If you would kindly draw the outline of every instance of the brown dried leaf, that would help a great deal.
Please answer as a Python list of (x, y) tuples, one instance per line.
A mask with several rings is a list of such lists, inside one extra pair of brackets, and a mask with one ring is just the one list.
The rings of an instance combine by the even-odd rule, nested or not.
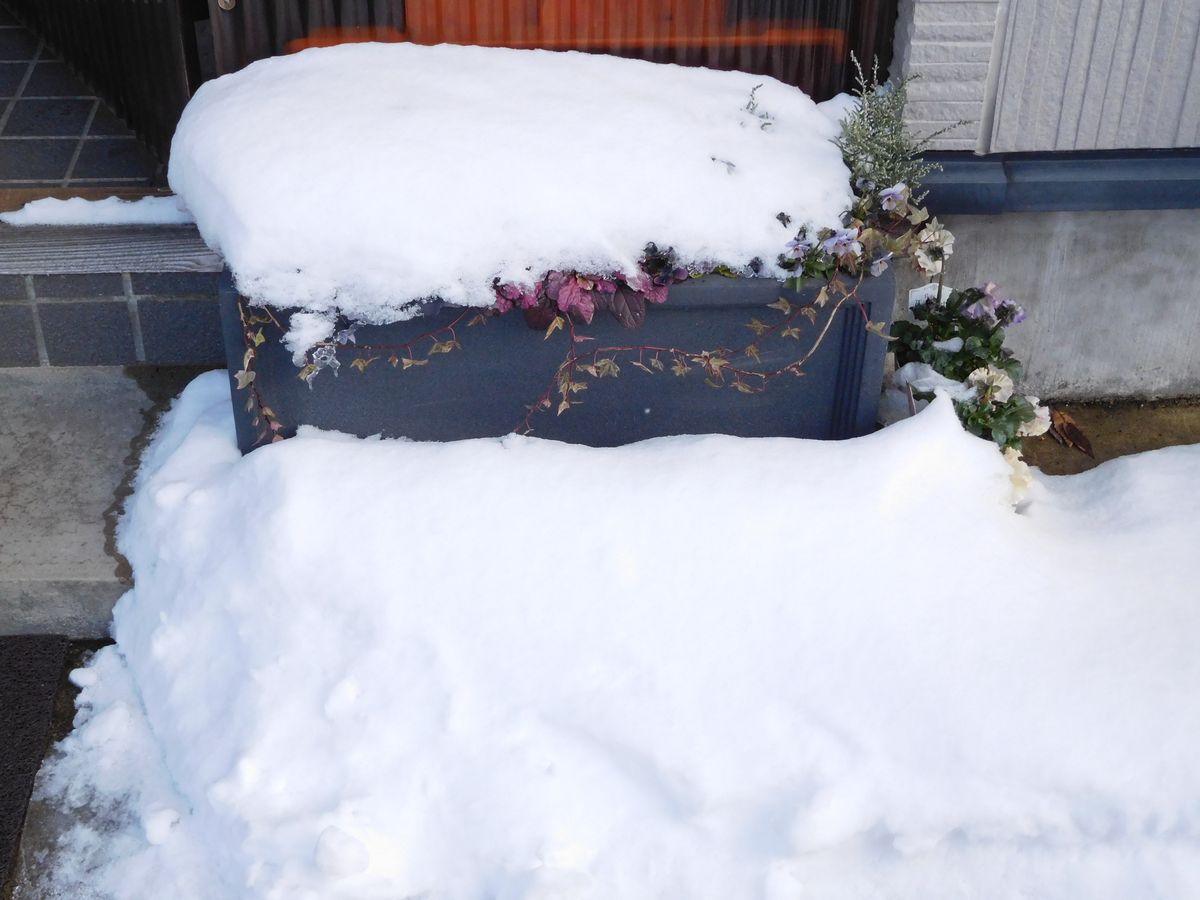
[(1073, 419), (1064, 411), (1057, 409), (1051, 409), (1051, 416), (1052, 428), (1059, 438), (1068, 446), (1081, 452), (1094, 459), (1094, 453), (1089, 440), (1083, 433)]

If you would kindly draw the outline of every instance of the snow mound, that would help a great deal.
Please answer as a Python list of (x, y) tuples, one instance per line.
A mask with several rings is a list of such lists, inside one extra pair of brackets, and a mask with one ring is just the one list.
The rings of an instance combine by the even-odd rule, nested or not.
[[(746, 264), (759, 257), (768, 275), (799, 224), (835, 225), (852, 200), (848, 172), (831, 141), (839, 127), (801, 91), (770, 78), (580, 53), (398, 43), (348, 45), (267, 59), (202, 86), (184, 112), (171, 148), (170, 185), (188, 204), (207, 243), (226, 258), (243, 293), (262, 303), (324, 311), (339, 308), (354, 317), (377, 321), (402, 317), (404, 304), (433, 295), (458, 304), (491, 305), (493, 279), (528, 285), (554, 267), (597, 273), (632, 273), (647, 241), (673, 247), (685, 263)], [(776, 217), (782, 212), (795, 220), (786, 228)]]
[(63, 842), (51, 881), (69, 897), (81, 877), (98, 897), (279, 898), (623, 898), (1104, 898), (1200, 896), (1200, 609), (1191, 561), (1200, 533), (1200, 446), (1145, 454), (1069, 479), (1040, 478), (1022, 515), (1009, 504), (1009, 469), (991, 444), (963, 434), (946, 399), (876, 436), (838, 443), (711, 436), (662, 439), (609, 450), (514, 437), (446, 444), (354, 439), (313, 430), (240, 458), (235, 448), (226, 374), (207, 373), (183, 392), (146, 455), (119, 539), (137, 581), (115, 611), (116, 648), (106, 648), (82, 674), (80, 724), (42, 778), (42, 793), (67, 806), (89, 803), (115, 826), (80, 825)]
[(148, 196), (133, 200), (124, 200), (113, 196), (99, 200), (88, 200), (78, 197), (65, 199), (43, 198), (26, 203), (20, 210), (0, 214), (0, 221), (13, 226), (64, 225), (119, 225), (148, 224), (163, 225), (190, 224), (194, 220), (175, 196)]

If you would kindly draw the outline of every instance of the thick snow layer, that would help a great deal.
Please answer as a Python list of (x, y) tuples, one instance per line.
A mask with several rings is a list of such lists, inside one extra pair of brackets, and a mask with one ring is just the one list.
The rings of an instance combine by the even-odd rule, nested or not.
[(1200, 446), (1125, 458), (1074, 478), (1039, 478), (1020, 513), (1010, 503), (1009, 469), (991, 444), (963, 434), (946, 399), (876, 436), (839, 443), (684, 436), (607, 450), (516, 437), (445, 444), (353, 439), (317, 431), (238, 457), (225, 373), (207, 373), (185, 390), (147, 453), (119, 539), (136, 581), (115, 612), (116, 642), (83, 671), (80, 723), (42, 779), (42, 794), (118, 824), (78, 824), (51, 865), (64, 896), (81, 897), (75, 876), (102, 897), (143, 898), (676, 898), (724, 900), (802, 898), (1193, 898), (1200, 895), (1200, 613), (1193, 562), (1200, 535)]
[(149, 196), (133, 200), (123, 200), (113, 196), (103, 199), (90, 201), (79, 197), (64, 199), (44, 198), (28, 202), (19, 210), (0, 214), (0, 221), (14, 226), (59, 225), (189, 224), (194, 220), (175, 196)]
[[(491, 305), (493, 278), (528, 285), (552, 268), (631, 274), (647, 242), (674, 247), (685, 263), (744, 266), (757, 256), (770, 272), (799, 224), (835, 225), (851, 201), (848, 172), (831, 140), (839, 126), (799, 90), (769, 78), (579, 53), (397, 43), (348, 45), (267, 59), (202, 86), (183, 114), (172, 144), (170, 184), (190, 208), (207, 243), (226, 257), (244, 294), (273, 305), (342, 310), (370, 320), (398, 318), (401, 305), (431, 295), (462, 304)], [(786, 228), (776, 217), (782, 212), (795, 221)]]

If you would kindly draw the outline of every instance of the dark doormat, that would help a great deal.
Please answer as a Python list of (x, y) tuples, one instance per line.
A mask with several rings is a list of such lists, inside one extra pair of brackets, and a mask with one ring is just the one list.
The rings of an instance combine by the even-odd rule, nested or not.
[(68, 648), (68, 640), (63, 636), (0, 636), (0, 885), (8, 887), (20, 840), (23, 823), (34, 780), (49, 744), (56, 695)]

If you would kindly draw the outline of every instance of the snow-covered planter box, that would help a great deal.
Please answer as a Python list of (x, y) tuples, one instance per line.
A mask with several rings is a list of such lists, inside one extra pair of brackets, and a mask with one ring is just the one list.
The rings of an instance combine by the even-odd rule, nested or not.
[[(714, 390), (696, 365), (683, 377), (671, 373), (672, 353), (658, 352), (662, 369), (650, 364), (655, 352), (636, 353), (607, 351), (632, 345), (697, 350), (744, 345), (753, 337), (746, 324), (781, 314), (768, 306), (784, 296), (796, 307), (813, 303), (819, 287), (793, 292), (772, 279), (707, 276), (675, 285), (667, 302), (649, 312), (642, 327), (628, 330), (608, 315), (599, 315), (577, 334), (594, 339), (581, 344), (581, 352), (615, 360), (617, 376), (592, 379), (569, 410), (530, 409), (554, 384), (569, 336), (530, 329), (521, 315), (493, 316), (469, 326), (479, 309), (436, 305), (419, 318), (377, 326), (358, 326), (351, 341), (334, 344), (338, 365), (307, 380), (299, 376), (292, 352), (283, 342), (293, 311), (273, 310), (270, 316), (245, 304), (227, 274), (221, 289), (222, 320), (241, 450), (247, 452), (276, 433), (289, 437), (304, 424), (359, 435), (403, 436), (421, 440), (457, 440), (530, 430), (538, 436), (598, 446), (614, 446), (656, 436), (699, 433), (844, 439), (870, 432), (875, 424), (886, 342), (863, 327), (862, 310), (874, 320), (889, 322), (895, 286), (890, 272), (864, 281), (858, 292), (864, 307), (840, 311), (823, 345), (803, 367), (803, 376), (778, 376), (764, 391), (745, 394), (729, 382)], [(758, 360), (744, 359), (746, 367), (766, 373), (789, 364), (806, 345), (781, 338), (764, 342)], [(238, 386), (236, 373), (243, 370), (248, 345), (255, 348), (253, 385)], [(430, 347), (454, 340), (462, 346), (427, 357)], [(814, 335), (826, 324), (830, 307), (809, 327)]]
[(840, 149), (838, 116), (794, 88), (768, 78), (576, 53), (394, 44), (345, 46), (263, 61), (203, 86), (184, 113), (173, 143), (170, 179), (209, 245), (224, 256), (233, 277), (221, 297), (243, 451), (309, 424), (355, 433), (450, 439), (523, 431), (593, 444), (617, 444), (651, 436), (691, 432), (847, 438), (872, 428), (885, 344), (878, 336), (891, 316), (892, 276), (869, 277), (861, 260), (796, 292), (782, 287), (795, 273), (786, 256), (806, 232), (858, 259), (858, 238), (835, 237), (856, 200)]

